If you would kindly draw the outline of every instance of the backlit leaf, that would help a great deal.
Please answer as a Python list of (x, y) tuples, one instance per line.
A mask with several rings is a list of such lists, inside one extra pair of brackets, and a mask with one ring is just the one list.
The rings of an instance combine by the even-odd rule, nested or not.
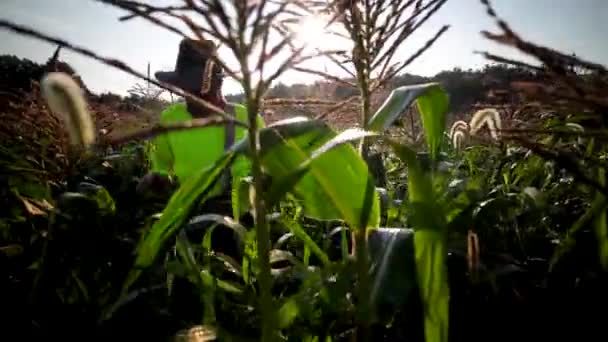
[(440, 207), (435, 200), (433, 185), (430, 173), (423, 171), (414, 151), (407, 147), (393, 142), (391, 145), (396, 154), (407, 164), (409, 204), (413, 213), (414, 233), (414, 243), (416, 270), (418, 284), (423, 305), (424, 315), (425, 336), (427, 342), (446, 342), (448, 334), (449, 310), (449, 289), (446, 259), (447, 251), (447, 237), (445, 216)]
[(391, 126), (398, 118), (406, 113), (409, 106), (416, 101), (417, 107), (420, 114), (426, 137), (428, 147), (432, 158), (436, 157), (442, 141), (446, 123), (446, 116), (449, 101), (447, 94), (438, 83), (426, 83), (421, 84), (405, 86), (394, 89), (386, 100), (378, 110), (372, 117), (368, 123), (367, 128), (372, 131), (383, 131)]
[[(348, 142), (374, 134), (356, 130), (350, 130), (338, 135), (322, 121), (296, 118), (276, 123), (260, 130), (260, 137), (262, 164), (264, 170), (274, 180), (282, 180), (287, 183), (279, 187), (280, 191), (272, 190), (273, 200), (283, 192), (287, 191), (288, 185), (293, 185), (289, 192), (301, 201), (305, 214), (316, 219), (327, 220), (341, 219), (355, 227), (367, 226), (376, 228), (380, 221), (378, 196), (374, 193), (369, 196), (370, 176), (366, 163)], [(242, 143), (233, 150), (248, 154), (249, 148)], [(299, 172), (304, 168), (308, 168), (308, 172)]]

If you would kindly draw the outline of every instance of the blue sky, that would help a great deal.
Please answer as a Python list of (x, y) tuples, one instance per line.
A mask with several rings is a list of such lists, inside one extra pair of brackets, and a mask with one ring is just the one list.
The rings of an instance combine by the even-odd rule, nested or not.
[[(53, 35), (57, 35), (91, 49), (104, 56), (110, 56), (124, 61), (139, 71), (145, 72), (147, 63), (151, 63), (152, 71), (173, 69), (179, 39), (177, 35), (151, 25), (140, 19), (124, 22), (116, 21), (125, 12), (90, 0), (1, 0), (0, 5), (0, 18), (27, 25)], [(608, 11), (608, 0), (493, 0), (494, 6), (501, 16), (507, 20), (515, 30), (529, 40), (542, 43), (565, 52), (575, 52), (580, 56), (599, 63), (608, 64), (608, 20), (604, 19)], [(448, 0), (447, 4), (428, 22), (405, 43), (400, 55), (406, 57), (432, 36), (437, 29), (446, 23), (452, 26), (429, 51), (408, 67), (407, 72), (423, 75), (430, 75), (456, 66), (464, 68), (477, 68), (485, 63), (482, 57), (473, 53), (477, 50), (487, 50), (511, 57), (520, 57), (514, 52), (487, 41), (480, 34), (480, 30), (494, 30), (495, 26), (478, 0)], [(70, 63), (79, 73), (89, 88), (96, 92), (109, 91), (124, 94), (137, 80), (122, 72), (64, 50), (61, 57)], [(40, 41), (0, 30), (0, 54), (12, 54), (39, 62), (45, 61), (52, 53), (55, 47)], [(279, 80), (285, 83), (308, 82), (315, 80), (311, 76), (291, 71)], [(240, 91), (237, 83), (228, 81), (225, 86), (225, 93), (234, 93)], [(156, 0), (152, 3), (171, 3), (166, 0)]]

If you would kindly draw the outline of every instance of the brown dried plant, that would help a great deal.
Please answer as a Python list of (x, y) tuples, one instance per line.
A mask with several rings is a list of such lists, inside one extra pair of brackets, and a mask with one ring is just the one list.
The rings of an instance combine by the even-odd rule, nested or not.
[[(605, 121), (604, 116), (608, 107), (608, 70), (605, 66), (537, 44), (525, 40), (510, 27), (496, 12), (489, 0), (480, 0), (485, 7), (489, 16), (496, 20), (500, 33), (482, 31), (483, 36), (497, 43), (513, 48), (537, 61), (536, 65), (487, 52), (478, 52), (489, 60), (530, 70), (542, 77), (542, 81), (534, 82), (515, 82), (510, 85), (529, 101), (535, 103), (539, 111), (527, 114), (531, 116), (539, 116), (542, 112), (563, 118), (572, 113), (586, 113), (595, 120), (594, 127), (583, 127), (579, 130), (565, 129), (558, 130), (554, 129), (547, 130), (534, 127), (519, 129), (501, 129), (502, 138), (512, 140), (544, 158), (553, 161), (576, 177), (579, 181), (596, 189), (604, 195), (608, 195), (608, 188), (598, 182), (588, 169), (581, 164), (582, 158), (591, 165), (601, 165), (595, 157), (539, 142), (538, 135), (563, 136), (584, 136), (593, 137), (596, 143), (595, 148), (599, 148), (606, 139)], [(535, 117), (529, 117), (527, 121), (534, 121)]]

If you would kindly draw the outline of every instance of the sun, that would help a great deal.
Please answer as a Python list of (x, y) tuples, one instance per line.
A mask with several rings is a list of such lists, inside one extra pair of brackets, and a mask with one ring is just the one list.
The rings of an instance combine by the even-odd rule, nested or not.
[(335, 39), (326, 27), (327, 23), (322, 16), (310, 16), (301, 20), (293, 29), (296, 34), (295, 39), (296, 43), (300, 46), (305, 45), (305, 49), (310, 51), (327, 49), (332, 47), (332, 43)]

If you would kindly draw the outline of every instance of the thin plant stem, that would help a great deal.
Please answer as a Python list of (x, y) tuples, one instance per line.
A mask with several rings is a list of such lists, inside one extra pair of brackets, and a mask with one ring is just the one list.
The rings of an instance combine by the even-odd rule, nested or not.
[[(269, 256), (270, 252), (270, 238), (269, 229), (266, 218), (266, 208), (262, 194), (265, 192), (262, 182), (262, 177), (261, 164), (259, 150), (259, 136), (257, 130), (257, 114), (259, 106), (259, 99), (255, 96), (251, 85), (250, 75), (244, 72), (244, 85), (247, 102), (249, 124), (248, 137), (251, 153), (252, 174), (254, 182), (254, 207), (255, 213), (254, 218), (254, 222), (256, 230), (256, 238), (260, 271), (258, 276), (260, 285), (260, 304), (262, 319), (262, 342), (269, 342), (274, 340), (274, 315), (273, 302), (271, 294), (272, 281)], [(245, 57), (241, 62), (246, 66), (248, 62)]]
[(357, 294), (358, 315), (357, 340), (358, 342), (369, 341), (370, 335), (370, 330), (371, 316), (369, 296), (370, 290), (370, 279), (368, 270), (367, 247), (367, 241), (366, 227), (359, 227), (355, 234), (356, 262), (358, 277)]

